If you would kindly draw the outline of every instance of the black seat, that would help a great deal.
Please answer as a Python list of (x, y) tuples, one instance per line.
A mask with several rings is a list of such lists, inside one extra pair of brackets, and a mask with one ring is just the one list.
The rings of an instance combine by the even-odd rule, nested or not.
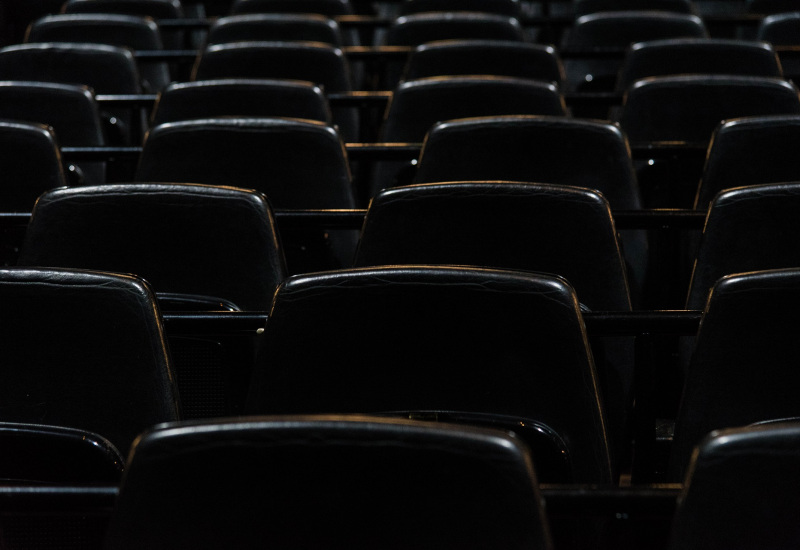
[[(642, 41), (672, 38), (708, 38), (708, 33), (701, 19), (695, 15), (657, 11), (631, 11), (598, 12), (578, 17), (564, 38), (561, 45), (562, 49), (627, 48), (633, 43)], [(581, 59), (565, 60), (565, 67), (568, 91), (612, 91), (622, 62), (616, 59)]]
[(694, 4), (691, 0), (573, 0), (571, 3), (576, 17), (600, 12), (619, 11), (639, 11), (643, 10), (654, 11), (660, 11), (687, 14), (696, 14), (697, 10)]
[(326, 98), (319, 87), (309, 82), (285, 80), (253, 79), (220, 79), (170, 84), (159, 96), (151, 116), (151, 125), (156, 126), (169, 122), (215, 117), (272, 117), (276, 116), (309, 119), (331, 124), (331, 115)]
[[(0, 119), (38, 123), (48, 125), (54, 130), (58, 145), (69, 147), (86, 147), (103, 146), (107, 144), (105, 134), (97, 104), (91, 91), (85, 86), (40, 82), (0, 81)], [(100, 184), (105, 182), (105, 162), (82, 161), (70, 166), (70, 183), (87, 184)], [(26, 170), (26, 174), (33, 175)]]
[[(446, 181), (476, 181), (487, 180), (530, 181), (594, 189), (602, 193), (613, 209), (624, 210), (639, 209), (641, 205), (638, 186), (627, 142), (619, 127), (609, 123), (560, 117), (536, 116), (502, 116), (455, 120), (435, 125), (425, 140), (416, 173), (415, 183), (432, 183)], [(639, 231), (622, 231), (622, 240), (625, 257), (631, 268), (630, 272), (634, 303), (638, 304), (645, 277), (648, 256), (646, 236)]]
[(208, 44), (217, 44), (248, 41), (265, 42), (306, 41), (323, 43), (338, 47), (343, 46), (342, 34), (338, 25), (333, 19), (316, 14), (276, 13), (255, 13), (218, 18), (210, 27), (207, 39)]
[[(145, 435), (136, 445), (111, 524), (106, 547), (113, 550), (182, 548), (209, 549), (227, 545), (238, 548), (266, 545), (278, 547), (350, 549), (384, 548), (463, 549), (511, 548), (544, 550), (551, 547), (547, 521), (528, 452), (516, 439), (501, 432), (407, 421), (349, 416), (258, 417), (244, 422), (224, 422), (202, 425), (166, 425)], [(225, 528), (207, 529), (211, 523)]]
[[(348, 92), (352, 90), (351, 74), (349, 65), (341, 50), (330, 45), (320, 43), (295, 41), (293, 42), (242, 42), (212, 45), (207, 48), (198, 58), (193, 71), (192, 80), (203, 80), (227, 78), (248, 78), (291, 79), (308, 81), (321, 86), (325, 93)], [(358, 112), (350, 108), (341, 108), (333, 111), (334, 120), (348, 141), (357, 141), (358, 131)]]
[(594, 367), (573, 289), (560, 278), (548, 275), (480, 268), (400, 265), (319, 273), (288, 278), (276, 293), (265, 330), (261, 356), (255, 370), (247, 410), (254, 414), (367, 413), (458, 411), (505, 418), (509, 426), (531, 423), (555, 434), (568, 445), (572, 482), (607, 483), (612, 480), (606, 432)]
[(399, 15), (406, 15), (429, 12), (453, 12), (458, 11), (481, 12), (514, 17), (519, 18), (522, 14), (519, 0), (404, 0), (398, 8)]
[[(67, 0), (62, 6), (62, 14), (84, 14), (88, 13), (111, 14), (118, 14), (142, 17), (150, 17), (157, 21), (164, 19), (169, 20), (181, 19), (187, 15), (180, 0)], [(187, 33), (182, 29), (162, 30), (162, 38), (165, 46), (170, 49), (179, 49), (187, 45)]]
[[(70, 43), (93, 43), (124, 47), (136, 50), (158, 51), (163, 49), (160, 32), (153, 19), (134, 16), (114, 14), (65, 14), (46, 16), (32, 23), (26, 35), (26, 42), (31, 43), (65, 42)], [(171, 80), (168, 64), (161, 62), (157, 63), (147, 62), (138, 65), (142, 90), (147, 93), (153, 93), (162, 90)]]
[(5, 268), (0, 271), (4, 338), (3, 357), (4, 367), (0, 376), (0, 421), (48, 424), (82, 429), (101, 434), (125, 455), (138, 433), (155, 424), (178, 419), (178, 398), (159, 313), (154, 297), (146, 283), (135, 277), (96, 272), (57, 270), (38, 268)]
[[(554, 273), (567, 279), (575, 290), (581, 304), (594, 310), (609, 311), (629, 311), (631, 307), (625, 269), (608, 203), (599, 195), (587, 189), (541, 184), (502, 182), (451, 182), (400, 187), (382, 191), (372, 200), (363, 226), (355, 263), (359, 267), (390, 265), (436, 264), (465, 265)], [(633, 377), (631, 342), (599, 340), (605, 342), (602, 351), (595, 354), (606, 409), (614, 436), (621, 439), (625, 429), (626, 403), (630, 402)]]
[(48, 425), (0, 422), (0, 447), (4, 450), (0, 455), (0, 478), (3, 484), (35, 485), (40, 484), (91, 484), (98, 483), (115, 484), (120, 482), (125, 461), (117, 449), (107, 440), (99, 435), (79, 429)]
[(726, 276), (717, 281), (708, 298), (701, 325), (687, 371), (684, 389), (676, 424), (671, 470), (675, 479), (680, 479), (689, 461), (692, 449), (711, 430), (739, 426), (772, 419), (800, 416), (800, 410), (796, 397), (800, 381), (797, 374), (795, 337), (798, 329), (795, 314), (800, 294), (800, 271), (794, 268), (749, 272)]
[[(773, 78), (713, 75), (651, 77), (638, 81), (626, 91), (619, 122), (632, 143), (657, 142), (682, 142), (704, 147), (708, 144), (716, 127), (724, 120), (738, 117), (800, 113), (800, 99), (797, 88), (789, 82)], [(667, 160), (653, 164), (643, 163), (639, 171), (639, 181), (649, 194), (645, 204), (654, 207), (691, 207), (703, 167), (703, 159), (691, 160)]]
[[(422, 142), (427, 132), (438, 122), (468, 117), (503, 115), (565, 115), (566, 111), (563, 96), (553, 84), (533, 80), (508, 77), (482, 76), (456, 76), (452, 77), (434, 77), (402, 82), (395, 91), (385, 114), (381, 134), (382, 142)], [(370, 192), (371, 196), (381, 189), (410, 182), (410, 177), (402, 172), (407, 165), (395, 162), (378, 163)]]
[[(495, 14), (457, 11), (459, 12), (438, 12), (420, 13), (397, 17), (379, 40), (381, 44), (403, 46), (418, 46), (432, 41), (473, 39), (523, 42), (525, 39), (523, 30), (517, 18)], [(395, 62), (387, 61), (384, 65), (381, 88), (386, 89), (394, 89), (402, 76), (404, 62)]]
[(305, 13), (318, 14), (328, 17), (351, 15), (355, 13), (349, 0), (235, 0), (232, 4), (230, 11), (233, 15), (260, 13)]
[(800, 257), (792, 243), (800, 231), (800, 224), (796, 214), (797, 204), (800, 197), (800, 183), (783, 183), (759, 185), (730, 189), (717, 195), (710, 207), (696, 260), (687, 302), (687, 309), (702, 309), (715, 282), (723, 276), (735, 273), (800, 266)]
[(624, 91), (636, 81), (647, 77), (686, 74), (710, 74), (773, 77), (780, 79), (783, 75), (780, 62), (776, 53), (769, 43), (725, 39), (668, 39), (642, 42), (634, 44), (629, 48), (617, 80), (617, 89)]
[(0, 120), (0, 172), (3, 176), (3, 183), (0, 187), (0, 210), (6, 212), (30, 212), (37, 197), (46, 190), (66, 185), (66, 180), (54, 133), (50, 127), (44, 125), (6, 120)]
[(387, 33), (385, 41), (386, 45), (395, 45), (416, 46), (428, 42), (439, 40), (466, 39), (482, 39), (524, 41), (524, 36), (520, 25), (516, 18), (501, 15), (477, 12), (462, 12), (444, 12), (422, 13), (398, 17), (391, 25)]
[[(136, 63), (129, 49), (104, 44), (52, 42), (14, 45), (0, 49), (0, 80), (37, 81), (84, 85), (89, 87), (97, 94), (142, 94), (141, 81)], [(101, 111), (106, 126), (109, 143), (116, 145), (139, 143), (146, 120), (144, 109), (119, 108), (109, 107)]]
[[(798, 32), (800, 31), (800, 11), (789, 11), (770, 15), (763, 18), (757, 30), (757, 39), (767, 42), (775, 46), (792, 46), (800, 43)], [(787, 56), (781, 59), (783, 71), (786, 77), (796, 82), (800, 79), (800, 60)], [(798, 10), (795, 6), (792, 10)]]
[(724, 189), (761, 184), (800, 181), (800, 167), (792, 145), (800, 136), (800, 115), (777, 115), (760, 117), (747, 117), (725, 121), (715, 131), (708, 152), (703, 176), (697, 191), (694, 208), (700, 210), (706, 210), (715, 196)]
[(415, 183), (431, 183), (444, 181), (489, 180), (531, 181), (595, 189), (601, 192), (614, 209), (626, 210), (640, 208), (639, 192), (626, 139), (618, 126), (609, 123), (554, 116), (524, 116), (510, 115), (456, 120), (436, 124), (429, 132), (424, 142), (415, 178)]
[(555, 47), (514, 41), (475, 40), (446, 40), (427, 43), (416, 47), (409, 57), (403, 78), (409, 80), (435, 76), (472, 75), (480, 74), (535, 79), (560, 84), (564, 81), (564, 69)]
[(676, 141), (700, 143), (708, 143), (714, 130), (722, 120), (744, 116), (800, 113), (800, 101), (797, 88), (787, 81), (773, 78), (713, 75), (691, 75), (648, 78), (635, 83), (626, 93), (620, 118), (620, 124), (632, 142)]
[(62, 13), (66, 14), (89, 13), (100, 13), (119, 14), (150, 17), (157, 19), (178, 19), (184, 16), (183, 6), (179, 0), (68, 0), (63, 4)]
[[(266, 195), (273, 207), (278, 209), (353, 208), (355, 203), (348, 165), (342, 141), (335, 129), (323, 123), (308, 120), (268, 118), (220, 118), (169, 123), (152, 128), (145, 142), (136, 175), (137, 181), (199, 182), (207, 184), (254, 188)], [(350, 265), (357, 236), (352, 232), (326, 232), (298, 229), (281, 231), (290, 273)]]
[[(180, 295), (204, 297), (207, 308), (212, 309), (222, 303), (236, 310), (265, 311), (277, 286), (285, 276), (283, 260), (270, 207), (261, 194), (244, 189), (183, 184), (119, 184), (104, 186), (56, 189), (43, 195), (36, 204), (20, 254), (18, 265), (90, 269), (136, 274), (147, 279), (159, 296), (169, 295), (178, 300), (177, 309), (181, 308)], [(168, 300), (160, 299), (163, 309), (176, 309)]]
[(761, 548), (788, 548), (795, 545), (800, 536), (796, 519), (800, 511), (798, 472), (800, 465), (800, 424), (796, 422), (775, 425), (722, 430), (714, 432), (699, 445), (693, 458), (679, 502), (671, 535), (670, 548), (686, 550), (731, 550), (754, 544)]

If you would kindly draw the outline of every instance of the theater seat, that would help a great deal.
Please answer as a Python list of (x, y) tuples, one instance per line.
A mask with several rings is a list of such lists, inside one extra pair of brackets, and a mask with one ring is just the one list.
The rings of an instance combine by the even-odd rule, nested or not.
[[(266, 118), (219, 118), (168, 123), (153, 128), (146, 139), (136, 175), (138, 181), (198, 182), (207, 184), (253, 188), (265, 194), (275, 209), (346, 209), (354, 207), (355, 202), (348, 164), (341, 138), (334, 128), (319, 122), (298, 119)], [(295, 273), (346, 266), (351, 264), (357, 236), (355, 231), (330, 231), (313, 228), (287, 229), (281, 235), (290, 272)]]
[[(693, 144), (705, 148), (710, 141), (714, 130), (723, 120), (741, 117), (800, 113), (800, 99), (797, 88), (791, 83), (781, 79), (757, 77), (714, 75), (689, 75), (645, 78), (633, 84), (626, 92), (618, 122), (632, 143), (672, 142)], [(702, 175), (703, 161), (663, 159), (652, 163), (641, 163), (638, 172), (640, 185), (648, 190), (648, 205), (654, 207), (668, 207), (687, 208), (692, 205), (697, 183)]]
[(277, 291), (268, 319), (246, 409), (249, 414), (384, 413), (452, 411), (506, 418), (509, 427), (521, 423), (541, 426), (567, 443), (571, 466), (569, 482), (609, 484), (613, 479), (603, 411), (594, 364), (581, 322), (578, 301), (571, 287), (557, 276), (481, 268), (397, 265), (292, 276)]
[[(707, 38), (708, 33), (702, 20), (697, 16), (684, 13), (671, 13), (660, 11), (631, 11), (611, 11), (592, 13), (578, 17), (563, 38), (561, 45), (561, 49), (627, 48), (633, 43), (642, 41), (672, 38)], [(622, 62), (616, 59), (582, 59), (578, 58), (565, 62), (568, 91), (612, 91)]]
[(240, 422), (165, 425), (142, 436), (134, 450), (111, 523), (106, 548), (114, 550), (183, 548), (210, 549), (228, 545), (238, 548), (261, 546), (292, 548), (369, 549), (481, 549), (498, 548), (541, 550), (551, 548), (548, 525), (528, 451), (514, 438), (499, 431), (357, 416), (293, 416), (253, 418)]
[(694, 4), (691, 0), (573, 0), (572, 4), (575, 16), (578, 17), (589, 14), (601, 12), (616, 11), (639, 11), (643, 10), (652, 11), (660, 11), (687, 14), (696, 14), (697, 10)]
[[(397, 17), (378, 40), (382, 45), (409, 46), (417, 46), (433, 41), (471, 39), (494, 40), (523, 42), (525, 39), (523, 29), (516, 18), (503, 15), (475, 12), (441, 12), (419, 13)], [(402, 75), (404, 62), (389, 62), (384, 63), (381, 88), (390, 90), (396, 87)]]
[(319, 14), (328, 17), (352, 15), (354, 11), (349, 0), (235, 0), (232, 4), (230, 11), (233, 15), (260, 13), (306, 13)]
[(796, 398), (800, 380), (796, 366), (796, 336), (798, 328), (796, 315), (800, 294), (800, 269), (785, 269), (740, 273), (723, 277), (714, 285), (707, 302), (689, 366), (676, 424), (671, 468), (673, 479), (680, 480), (690, 459), (693, 447), (707, 434), (713, 430), (739, 426), (767, 420), (800, 416), (800, 409)]
[[(43, 124), (52, 127), (58, 146), (75, 147), (90, 147), (105, 146), (107, 142), (99, 110), (93, 93), (85, 86), (40, 82), (18, 81), (0, 81), (0, 119), (18, 122)], [(71, 165), (69, 184), (101, 184), (106, 182), (106, 162), (81, 161)], [(26, 170), (27, 175), (34, 175)]]
[(309, 82), (280, 79), (215, 79), (171, 84), (160, 95), (151, 114), (151, 123), (153, 127), (170, 122), (217, 117), (284, 117), (308, 119), (331, 124), (331, 113), (326, 99), (320, 87)]
[(725, 275), (769, 269), (788, 268), (800, 266), (800, 255), (792, 244), (800, 233), (800, 224), (796, 214), (797, 203), (800, 198), (800, 183), (778, 183), (735, 188), (720, 193), (711, 204), (706, 221), (693, 271), (686, 307), (690, 309), (702, 309), (715, 282)]
[[(133, 50), (157, 51), (164, 49), (159, 29), (155, 22), (149, 18), (118, 14), (90, 14), (67, 14), (47, 16), (34, 21), (28, 29), (25, 42), (32, 43), (62, 42), (71, 43), (96, 43), (129, 48)], [(154, 93), (163, 89), (171, 80), (168, 64), (161, 62), (147, 62), (138, 64), (142, 90), (146, 93)]]
[[(427, 132), (438, 122), (468, 117), (507, 115), (544, 115), (559, 116), (567, 114), (564, 99), (557, 87), (552, 84), (534, 80), (506, 77), (484, 76), (455, 76), (451, 77), (434, 77), (402, 82), (395, 91), (385, 114), (381, 131), (381, 140), (387, 142), (422, 142)], [(410, 182), (409, 167), (400, 162), (382, 162), (377, 165), (370, 192), (371, 197), (381, 189)]]
[(788, 548), (795, 545), (800, 536), (796, 519), (800, 511), (798, 472), (800, 464), (800, 426), (795, 422), (780, 425), (720, 430), (713, 433), (700, 444), (693, 458), (679, 502), (671, 535), (669, 549), (702, 550), (730, 550), (755, 545), (761, 548)]
[(275, 13), (253, 13), (219, 18), (210, 26), (207, 39), (207, 44), (216, 44), (247, 41), (308, 41), (324, 43), (337, 47), (343, 46), (342, 34), (338, 25), (333, 19), (317, 14)]
[[(243, 78), (289, 79), (308, 81), (320, 86), (325, 93), (348, 92), (352, 90), (351, 69), (341, 49), (323, 43), (292, 41), (294, 42), (241, 42), (212, 45), (206, 48), (198, 58), (193, 71), (192, 80)], [(359, 118), (357, 110), (348, 107), (333, 111), (334, 120), (348, 141), (357, 141), (359, 126)]]
[(398, 8), (399, 16), (429, 12), (449, 12), (464, 11), (488, 13), (519, 18), (522, 14), (520, 0), (404, 0)]
[(7, 120), (0, 120), (0, 173), (4, 182), (0, 187), (0, 211), (9, 212), (30, 212), (37, 197), (46, 190), (66, 185), (66, 180), (54, 133), (51, 128), (45, 125)]
[(88, 431), (58, 426), (34, 424), (0, 422), (0, 446), (4, 450), (0, 455), (0, 479), (4, 485), (76, 484), (119, 484), (126, 461), (111, 443), (103, 437)]
[(526, 78), (561, 84), (564, 78), (564, 68), (554, 47), (522, 42), (496, 40), (464, 39), (462, 40), (445, 40), (426, 43), (416, 47), (410, 56), (403, 76), (404, 80), (413, 80), (425, 77), (463, 75), (490, 75)]
[(179, 403), (170, 359), (168, 355), (159, 312), (152, 292), (143, 280), (129, 276), (95, 272), (33, 268), (5, 268), (0, 271), (0, 297), (4, 306), (0, 312), (4, 332), (3, 367), (0, 377), (0, 421), (56, 425), (92, 431), (108, 439), (121, 452), (126, 455), (136, 435), (153, 425), (178, 419)]
[(647, 77), (688, 74), (709, 74), (772, 77), (780, 79), (783, 75), (779, 59), (771, 45), (763, 42), (745, 41), (729, 39), (685, 39), (654, 40), (636, 43), (629, 48), (617, 80), (617, 90), (624, 91), (636, 81)]
[(800, 136), (800, 115), (776, 115), (760, 117), (747, 117), (725, 121), (718, 127), (713, 136), (706, 160), (703, 176), (697, 191), (694, 208), (700, 210), (706, 210), (717, 193), (730, 188), (771, 183), (800, 181), (800, 165), (797, 161), (793, 145)]
[[(142, 90), (139, 72), (131, 51), (126, 48), (101, 44), (52, 42), (48, 43), (31, 43), (8, 46), (0, 50), (0, 80), (35, 81), (89, 86), (95, 94), (140, 94)], [(109, 142), (113, 145), (127, 145), (139, 142), (145, 123), (144, 110), (127, 107), (102, 107), (101, 113)]]
[(181, 295), (202, 297), (208, 309), (219, 309), (220, 305), (239, 310), (265, 311), (277, 286), (285, 276), (285, 267), (271, 210), (263, 195), (250, 190), (189, 184), (149, 184), (144, 183), (56, 189), (44, 194), (36, 204), (18, 260), (18, 265), (89, 269), (136, 274), (146, 279), (160, 296), (162, 309), (181, 309)]

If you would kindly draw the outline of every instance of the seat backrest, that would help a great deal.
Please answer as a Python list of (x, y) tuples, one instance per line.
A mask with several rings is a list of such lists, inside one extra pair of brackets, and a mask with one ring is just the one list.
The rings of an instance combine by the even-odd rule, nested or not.
[(449, 12), (462, 11), (479, 12), (510, 16), (519, 18), (522, 14), (519, 0), (404, 0), (398, 8), (399, 15), (405, 15), (428, 12)]
[(601, 195), (587, 189), (541, 184), (484, 181), (422, 184), (385, 190), (372, 199), (363, 227), (355, 265), (359, 267), (402, 264), (436, 264), (469, 265), (552, 273), (565, 277), (575, 289), (581, 303), (593, 309), (618, 311), (631, 309), (624, 265), (608, 203)]
[(793, 244), (800, 235), (800, 221), (796, 214), (800, 197), (800, 184), (796, 183), (758, 185), (731, 189), (721, 192), (711, 203), (696, 259), (687, 302), (687, 309), (702, 309), (706, 302), (710, 289), (720, 277), (736, 273), (800, 266), (800, 255)]
[(800, 43), (800, 38), (798, 38), (798, 30), (800, 30), (800, 12), (795, 10), (781, 13), (777, 13), (764, 17), (761, 22), (758, 29), (758, 39), (769, 43), (773, 45), (794, 45)]
[[(134, 50), (144, 50), (155, 51), (163, 49), (160, 32), (155, 22), (151, 18), (117, 14), (67, 14), (46, 16), (32, 23), (28, 30), (25, 42), (32, 43), (65, 42), (72, 43), (93, 43), (124, 47)], [(150, 93), (163, 89), (171, 80), (168, 65), (164, 63), (153, 63), (149, 62), (139, 65), (139, 72), (143, 91)]]
[(340, 28), (333, 19), (317, 14), (275, 13), (254, 13), (219, 18), (210, 27), (207, 39), (207, 44), (216, 44), (247, 41), (272, 41), (276, 42), (293, 41), (304, 41), (325, 43), (339, 48), (344, 45)]
[(32, 43), (8, 46), (0, 49), (0, 80), (23, 80), (85, 85), (91, 87), (96, 94), (136, 94), (142, 91), (137, 67), (131, 51), (125, 48), (101, 44), (53, 43)]
[[(356, 416), (266, 417), (244, 422), (221, 422), (214, 424), (164, 426), (145, 435), (135, 447), (106, 540), (108, 549), (189, 547), (203, 550), (228, 545), (239, 548), (261, 546), (348, 549), (386, 548), (461, 549), (507, 548), (544, 550), (551, 547), (548, 527), (529, 454), (514, 438), (498, 431)], [(164, 483), (172, 487), (165, 495)]]
[(0, 374), (0, 421), (59, 425), (87, 430), (102, 435), (125, 455), (137, 434), (154, 424), (178, 419), (178, 399), (160, 317), (153, 294), (143, 280), (130, 276), (95, 272), (29, 268), (5, 268), (0, 271), (1, 316), (5, 342), (3, 349), (3, 368)]
[[(92, 92), (85, 86), (44, 82), (8, 81), (0, 81), (0, 118), (19, 122), (44, 124), (53, 128), (58, 146), (77, 147), (106, 146), (105, 134), (98, 107)], [(90, 184), (100, 184), (105, 182), (105, 162), (82, 161), (78, 163), (81, 183)], [(26, 180), (29, 174), (32, 180), (33, 173), (25, 170)], [(18, 164), (17, 170), (26, 168)]]
[[(381, 131), (381, 140), (387, 142), (422, 142), (427, 132), (438, 122), (466, 117), (520, 114), (563, 115), (567, 112), (563, 97), (555, 85), (540, 81), (516, 78), (480, 75), (468, 76), (434, 77), (402, 82), (395, 91), (385, 113)], [(371, 183), (370, 196), (374, 196), (379, 190), (405, 183), (397, 178), (407, 166), (402, 162), (381, 162), (376, 165), (375, 174)]]
[(530, 181), (594, 189), (600, 191), (614, 209), (635, 209), (640, 207), (639, 192), (628, 145), (625, 137), (617, 125), (598, 121), (579, 120), (565, 117), (533, 116), (499, 116), (447, 121), (434, 126), (428, 134), (424, 143), (416, 175), (416, 183), (431, 183), (444, 181), (487, 180)]
[(435, 77), (403, 82), (395, 91), (385, 114), (382, 132), (382, 140), (392, 142), (421, 142), (427, 133), (437, 122), (466, 117), (520, 114), (564, 115), (566, 111), (563, 97), (555, 85), (539, 81), (509, 77), (481, 76), (456, 76), (452, 77)]
[(97, 434), (79, 429), (48, 425), (0, 422), (0, 444), (4, 451), (0, 455), (0, 479), (5, 484), (92, 484), (97, 483), (118, 484), (126, 461), (108, 440)]
[(620, 118), (620, 124), (632, 142), (676, 141), (708, 143), (714, 130), (723, 120), (747, 116), (800, 113), (800, 99), (797, 88), (790, 82), (773, 78), (711, 75), (676, 76), (654, 77), (638, 81), (626, 91)]
[(155, 19), (177, 19), (183, 17), (184, 13), (180, 0), (68, 0), (63, 4), (62, 13), (68, 14), (87, 13), (108, 13), (151, 17)]
[(667, 39), (635, 43), (629, 48), (617, 80), (617, 88), (624, 91), (637, 80), (648, 77), (684, 74), (719, 74), (772, 77), (779, 78), (783, 76), (779, 59), (771, 45), (763, 42), (753, 42), (729, 39)]
[(318, 86), (304, 81), (257, 79), (219, 79), (171, 84), (160, 94), (151, 116), (151, 125), (156, 126), (168, 122), (226, 116), (243, 117), (267, 117), (274, 116), (309, 119), (331, 124), (331, 115), (327, 100)]
[(661, 11), (686, 14), (696, 14), (696, 8), (691, 0), (573, 0), (572, 5), (576, 17), (599, 12), (618, 11), (637, 11), (642, 10), (657, 11)]
[(202, 80), (224, 78), (283, 78), (309, 81), (322, 86), (326, 92), (336, 92), (349, 91), (351, 87), (349, 68), (341, 50), (326, 44), (310, 42), (239, 42), (209, 46), (199, 57), (193, 71), (192, 80)]
[(796, 398), (800, 377), (796, 364), (797, 307), (800, 303), (800, 270), (793, 268), (742, 273), (724, 277), (715, 284), (709, 296), (687, 373), (681, 404), (677, 417), (671, 470), (678, 481), (689, 461), (693, 447), (712, 430), (745, 425), (766, 420), (800, 416), (800, 407)]
[(791, 548), (800, 537), (796, 519), (800, 513), (800, 477), (800, 425), (795, 422), (781, 425), (730, 429), (715, 431), (699, 445), (693, 458), (679, 502), (670, 539), (670, 548), (692, 550), (717, 550), (739, 548), (755, 540), (760, 548)]
[(348, 15), (352, 15), (354, 11), (349, 0), (235, 0), (232, 4), (230, 11), (232, 15), (259, 13), (306, 13), (317, 14), (329, 17)]
[(263, 352), (255, 368), (246, 413), (363, 413), (402, 411), (457, 411), (502, 415), (526, 422), (545, 425), (569, 444), (573, 481), (607, 483), (611, 480), (608, 446), (596, 375), (574, 291), (564, 280), (554, 276), (483, 268), (399, 265), (298, 275), (285, 280), (276, 294), (264, 333)]
[[(198, 58), (192, 72), (192, 80), (202, 80), (226, 78), (256, 78), (301, 80), (308, 81), (320, 86), (325, 93), (346, 92), (353, 90), (350, 66), (341, 49), (324, 43), (292, 41), (294, 42), (240, 42), (212, 45), (206, 48)], [(348, 141), (358, 141), (359, 119), (357, 109), (345, 108), (333, 111), (333, 120), (337, 124)]]
[(200, 183), (254, 188), (265, 194), (274, 208), (354, 208), (354, 201), (348, 166), (342, 140), (333, 128), (320, 122), (297, 119), (265, 118), (219, 118), (168, 123), (153, 128), (147, 136), (137, 170), (136, 181), (196, 182)]
[(49, 189), (67, 185), (60, 155), (52, 129), (45, 125), (7, 120), (0, 120), (0, 172), (4, 181), (0, 188), (0, 210), (7, 212), (30, 212), (38, 196)]
[(800, 181), (800, 166), (793, 145), (800, 137), (800, 115), (778, 115), (777, 116), (747, 117), (725, 121), (718, 127), (713, 136), (706, 160), (704, 173), (697, 192), (694, 208), (700, 210), (706, 210), (717, 193), (727, 188), (773, 183)]
[[(627, 48), (633, 43), (649, 40), (676, 38), (708, 38), (708, 33), (701, 19), (694, 15), (661, 11), (609, 11), (592, 13), (578, 17), (562, 38), (561, 47), (565, 50), (607, 48)], [(568, 91), (594, 91), (609, 92), (614, 90), (618, 74), (622, 65), (622, 60), (615, 58), (577, 58), (564, 60), (567, 86)], [(608, 119), (607, 109), (588, 109), (586, 113), (578, 108), (575, 114), (584, 117), (599, 118)]]
[(426, 77), (461, 75), (477, 75), (481, 74), (536, 79), (559, 84), (564, 80), (564, 69), (555, 47), (514, 41), (476, 40), (446, 40), (423, 44), (416, 47), (410, 56), (404, 75), (404, 80), (413, 80)]
[(421, 13), (398, 17), (389, 27), (385, 39), (386, 45), (396, 45), (415, 46), (437, 40), (468, 39), (483, 39), (523, 41), (524, 37), (522, 29), (518, 20), (512, 17), (502, 15), (476, 12), (465, 12), (443, 12)]
[(708, 33), (701, 19), (695, 15), (654, 11), (613, 11), (592, 13), (578, 17), (567, 34), (562, 46), (567, 47), (627, 47), (632, 43), (650, 40), (685, 37), (698, 38), (706, 38)]
[(241, 310), (266, 311), (276, 288), (285, 275), (285, 266), (270, 208), (263, 196), (257, 192), (241, 189), (182, 184), (118, 184), (93, 187), (63, 188), (47, 192), (37, 202), (17, 264), (101, 270), (136, 274), (147, 279), (158, 293), (196, 295), (231, 303)]

